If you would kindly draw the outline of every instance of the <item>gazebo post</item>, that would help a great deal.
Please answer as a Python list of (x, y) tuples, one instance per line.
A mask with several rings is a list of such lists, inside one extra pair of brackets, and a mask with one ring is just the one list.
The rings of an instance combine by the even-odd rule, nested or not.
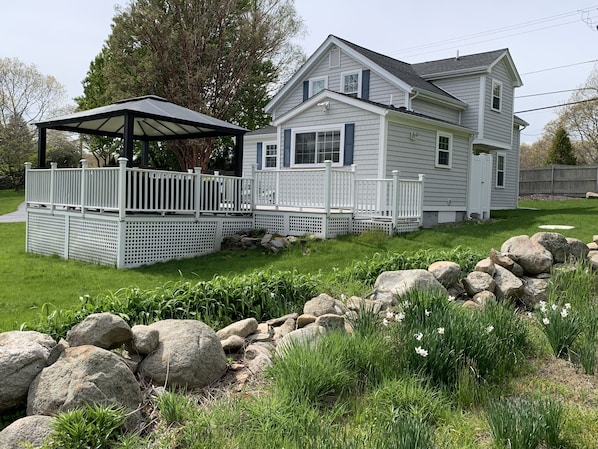
[(236, 156), (235, 161), (235, 176), (240, 177), (242, 176), (243, 158), (243, 135), (238, 133), (235, 137), (235, 152)]
[(148, 167), (149, 163), (149, 140), (144, 140), (143, 139), (142, 144), (141, 166), (141, 167), (145, 168)]
[(131, 112), (126, 112), (124, 119), (124, 131), (123, 135), (124, 141), (124, 153), (123, 157), (127, 158), (127, 165), (130, 167), (132, 164), (133, 159), (134, 141), (134, 116)]
[(38, 168), (45, 168), (46, 160), (46, 141), (47, 131), (45, 127), (38, 127)]

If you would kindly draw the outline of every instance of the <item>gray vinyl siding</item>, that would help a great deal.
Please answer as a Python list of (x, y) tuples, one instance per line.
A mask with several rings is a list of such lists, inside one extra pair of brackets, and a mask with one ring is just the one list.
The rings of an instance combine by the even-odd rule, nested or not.
[(414, 112), (424, 114), (428, 116), (447, 121), (452, 123), (459, 124), (459, 110), (445, 106), (432, 103), (418, 98), (412, 99), (412, 108)]
[[(499, 62), (493, 69), (491, 74), (487, 78), (486, 82), (485, 101), (486, 105), (484, 115), (484, 126), (483, 135), (485, 139), (489, 139), (504, 144), (511, 145), (511, 132), (513, 124), (513, 99), (514, 91), (511, 79), (503, 62)], [(492, 79), (502, 82), (502, 88), (501, 111), (498, 112), (491, 109), (492, 99)]]
[[(469, 137), (451, 132), (453, 138), (452, 157), (452, 165), (450, 169), (435, 168), (436, 146), (436, 130), (391, 122), (388, 127), (387, 170), (386, 176), (390, 176), (392, 170), (399, 170), (399, 178), (417, 178), (418, 174), (425, 174), (424, 189), (424, 211), (466, 211), (468, 155)], [(412, 131), (417, 131), (417, 137), (413, 140), (409, 137)]]
[(480, 103), (479, 99), (480, 93), (480, 76), (465, 76), (463, 77), (439, 80), (435, 80), (434, 84), (448, 92), (463, 102), (467, 103), (468, 107), (461, 113), (461, 120), (460, 124), (471, 129), (478, 129), (479, 121), (479, 111)]
[(371, 101), (386, 105), (390, 105), (392, 97), (392, 105), (396, 107), (406, 107), (405, 100), (406, 92), (400, 89), (383, 78), (374, 72), (371, 72), (370, 79), (370, 94), (369, 98)]
[(512, 150), (503, 152), (505, 156), (505, 188), (496, 188), (496, 167), (497, 159), (496, 152), (493, 152), (493, 166), (492, 181), (491, 204), (491, 209), (514, 209), (518, 207), (519, 184), (520, 154), (520, 133), (515, 127), (513, 135), (513, 146)]
[[(243, 152), (242, 175), (244, 177), (252, 177), (252, 167), (257, 164), (257, 142), (276, 142), (277, 137), (276, 133), (273, 134), (262, 134), (258, 136), (246, 136), (243, 143)], [(278, 154), (279, 162), (281, 162), (282, 153), (280, 145), (278, 147)]]
[[(368, 178), (377, 177), (379, 155), (380, 115), (342, 103), (330, 100), (330, 111), (323, 111), (319, 108), (310, 108), (298, 116), (292, 118), (281, 125), (281, 129), (291, 129), (343, 125), (350, 123), (355, 123), (354, 148), (354, 158), (353, 162), (357, 167), (357, 177)], [(279, 148), (283, 148), (282, 142), (279, 142)]]

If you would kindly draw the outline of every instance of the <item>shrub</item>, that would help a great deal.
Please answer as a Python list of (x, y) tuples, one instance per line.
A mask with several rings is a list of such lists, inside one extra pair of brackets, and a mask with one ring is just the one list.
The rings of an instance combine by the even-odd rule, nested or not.
[(547, 338), (556, 357), (568, 357), (573, 344), (582, 331), (582, 327), (580, 317), (577, 311), (573, 309), (570, 303), (565, 303), (562, 307), (555, 303), (549, 304), (541, 300), (539, 310), (536, 316), (538, 322)]

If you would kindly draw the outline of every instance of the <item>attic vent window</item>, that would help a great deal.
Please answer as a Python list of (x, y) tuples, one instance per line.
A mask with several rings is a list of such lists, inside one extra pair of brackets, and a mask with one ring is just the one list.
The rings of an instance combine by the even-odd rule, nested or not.
[(340, 66), (340, 49), (336, 48), (329, 51), (329, 67), (332, 68)]

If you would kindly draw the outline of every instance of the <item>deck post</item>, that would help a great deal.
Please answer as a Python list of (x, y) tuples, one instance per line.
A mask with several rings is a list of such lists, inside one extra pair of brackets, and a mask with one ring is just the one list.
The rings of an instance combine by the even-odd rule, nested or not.
[(356, 200), (356, 172), (357, 166), (355, 163), (351, 164), (351, 180), (350, 195), (350, 199), (349, 204), (350, 204), (353, 211), (354, 212), (355, 211), (357, 207)]
[(423, 225), (423, 214), (424, 192), (424, 182), (425, 174), (420, 174), (418, 175), (418, 179), (420, 182), (420, 191), (418, 209), (418, 214), (420, 218), (420, 223), (419, 221), (420, 226)]
[(256, 164), (252, 164), (251, 167), (250, 193), (250, 210), (252, 214), (255, 209), (257, 198), (257, 168)]
[(194, 214), (197, 221), (200, 217), (201, 213), (200, 211), (201, 205), (202, 183), (201, 172), (201, 167), (194, 167), (195, 179), (195, 190), (194, 194), (195, 198), (194, 199)]
[(323, 237), (328, 239), (328, 222), (330, 218), (332, 187), (332, 173), (331, 169), (332, 165), (332, 160), (325, 160), (325, 172), (324, 199), (324, 204), (325, 214), (323, 226)]
[(86, 192), (87, 182), (87, 171), (89, 163), (86, 159), (80, 159), (81, 167), (81, 180), (80, 178), (81, 186), (81, 197), (80, 201), (81, 209), (81, 216), (84, 217), (85, 215)]
[(30, 162), (26, 162), (25, 165), (25, 201), (27, 202), (27, 206), (28, 206), (30, 186), (28, 185), (29, 171), (30, 171), (32, 167), (32, 163)]
[(400, 197), (399, 192), (400, 185), (399, 174), (399, 170), (392, 170), (392, 201), (391, 205), (392, 209), (391, 211), (392, 215), (392, 226), (393, 230), (396, 230), (398, 225), (399, 206), (399, 201)]
[(54, 200), (55, 186), (56, 178), (57, 162), (51, 162), (50, 164), (51, 168), (50, 187), (50, 210), (53, 215), (55, 209)]
[(119, 165), (118, 192), (118, 198), (119, 220), (124, 222), (126, 215), (126, 172), (128, 159), (125, 157), (121, 157), (118, 159)]

